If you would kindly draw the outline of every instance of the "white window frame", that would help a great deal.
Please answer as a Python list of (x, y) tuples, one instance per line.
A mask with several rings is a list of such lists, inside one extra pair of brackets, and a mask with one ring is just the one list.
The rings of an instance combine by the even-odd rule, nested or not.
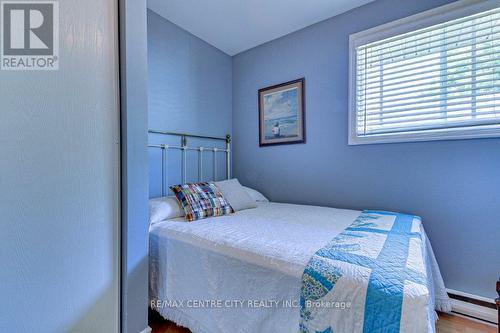
[(349, 40), (349, 130), (348, 145), (354, 145), (399, 142), (408, 142), (442, 140), (465, 139), (495, 137), (500, 137), (500, 125), (481, 126), (480, 128), (448, 128), (436, 130), (431, 130), (393, 133), (384, 135), (358, 136), (356, 130), (357, 126), (356, 121), (357, 112), (356, 105), (356, 48), (362, 45), (392, 37), (438, 24), (479, 13), (499, 7), (500, 0), (462, 0), (401, 19), (350, 35)]

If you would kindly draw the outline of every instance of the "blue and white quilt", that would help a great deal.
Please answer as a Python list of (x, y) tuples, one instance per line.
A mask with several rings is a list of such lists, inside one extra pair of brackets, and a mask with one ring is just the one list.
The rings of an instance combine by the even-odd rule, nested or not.
[(364, 211), (349, 227), (313, 255), (303, 272), (300, 302), (300, 333), (375, 332), (434, 332), (434, 302), (432, 292), (432, 283), (426, 269), (425, 237), (420, 218), (416, 216), (382, 211)]

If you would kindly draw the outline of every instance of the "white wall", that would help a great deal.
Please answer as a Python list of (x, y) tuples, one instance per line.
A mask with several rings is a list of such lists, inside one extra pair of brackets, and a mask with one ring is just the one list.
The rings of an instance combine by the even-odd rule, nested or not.
[(0, 71), (0, 332), (117, 332), (119, 327), (119, 181), (119, 122), (117, 69), (117, 0), (60, 0), (60, 71), (42, 72)]

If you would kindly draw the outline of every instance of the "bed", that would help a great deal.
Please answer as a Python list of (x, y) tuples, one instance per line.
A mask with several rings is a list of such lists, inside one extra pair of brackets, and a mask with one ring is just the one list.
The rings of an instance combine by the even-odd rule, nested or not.
[[(309, 259), (325, 244), (332, 240), (353, 222), (362, 212), (321, 207), (259, 202), (257, 208), (241, 211), (229, 216), (210, 218), (187, 224), (182, 217), (153, 224), (150, 228), (150, 300), (161, 302), (154, 307), (163, 317), (189, 328), (194, 332), (298, 332), (300, 317), (299, 304), (302, 276)], [(428, 240), (425, 247), (428, 259), (426, 269), (431, 272), (435, 303), (444, 303), (447, 298), (441, 276)], [(427, 332), (433, 328), (435, 318), (433, 310), (433, 315), (424, 321), (403, 323), (401, 331)], [(342, 332), (360, 332), (359, 325), (361, 318), (353, 318), (351, 327), (343, 327)], [(412, 302), (406, 302), (404, 311), (412, 311)], [(342, 299), (346, 303), (351, 302), (351, 308), (356, 300)], [(214, 300), (218, 304), (205, 304)], [(245, 304), (237, 304), (242, 299)]]
[[(164, 220), (150, 225), (150, 281), (149, 288), (150, 306), (165, 318), (190, 329), (194, 333), (254, 332), (305, 332), (309, 333), (356, 332), (435, 332), (436, 310), (450, 311), (450, 305), (432, 249), (418, 217), (388, 212), (362, 211), (258, 201), (257, 208), (240, 211), (228, 216), (209, 218), (188, 223), (182, 218)], [(373, 263), (375, 268), (348, 258), (332, 257), (340, 274), (322, 275), (313, 262), (324, 251), (337, 256), (339, 245), (346, 246), (345, 239), (360, 239), (355, 251), (365, 251), (368, 258), (374, 252), (374, 257), (388, 249), (386, 263)], [(384, 270), (384, 265), (396, 262), (390, 257), (396, 245), (384, 246), (384, 238), (393, 225), (401, 225), (398, 219), (409, 222), (408, 235), (419, 235), (408, 240), (402, 272)], [(324, 290), (320, 300), (329, 301), (316, 309), (303, 306), (308, 295), (318, 293), (315, 282), (324, 281), (322, 287), (331, 283), (331, 288)], [(378, 291), (369, 291), (373, 284), (371, 271), (380, 273), (382, 279), (387, 278)], [(367, 219), (377, 219), (377, 223), (366, 223)], [(370, 229), (370, 224), (379, 226)], [(390, 289), (399, 289), (397, 294)]]

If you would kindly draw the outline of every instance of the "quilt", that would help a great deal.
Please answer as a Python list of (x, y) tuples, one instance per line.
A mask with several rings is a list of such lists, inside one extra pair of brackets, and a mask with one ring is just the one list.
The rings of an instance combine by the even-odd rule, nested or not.
[(362, 332), (434, 332), (434, 306), (431, 287), (432, 282), (429, 278), (426, 269), (425, 236), (420, 218), (418, 216), (382, 211), (363, 211), (346, 229), (313, 255), (303, 272), (300, 302), (300, 321), (299, 332), (304, 333)]

